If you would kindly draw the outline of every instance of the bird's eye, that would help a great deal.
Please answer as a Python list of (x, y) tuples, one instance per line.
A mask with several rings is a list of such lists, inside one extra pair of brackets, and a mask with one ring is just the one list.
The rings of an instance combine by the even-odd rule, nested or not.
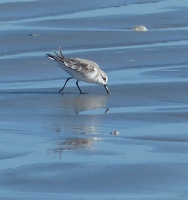
[(108, 79), (108, 78), (104, 72), (103, 74), (102, 72), (101, 77), (104, 83), (106, 83)]
[(102, 77), (104, 81), (106, 81), (106, 77)]

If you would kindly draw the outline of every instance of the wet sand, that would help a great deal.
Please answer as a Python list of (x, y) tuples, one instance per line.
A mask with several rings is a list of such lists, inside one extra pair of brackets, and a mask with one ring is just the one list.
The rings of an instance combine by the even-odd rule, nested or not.
[[(7, 200), (38, 199), (84, 199), (108, 199), (171, 200), (188, 198), (188, 133), (188, 105), (187, 101), (188, 75), (187, 59), (188, 45), (188, 25), (187, 21), (188, 3), (184, 1), (136, 1), (96, 1), (88, 3), (88, 1), (48, 1), (26, 1), (0, 1), (0, 42), (2, 47), (0, 51), (0, 145), (0, 199)], [(108, 75), (109, 79), (108, 86), (112, 94), (108, 95), (102, 86), (80, 83), (82, 90), (90, 94), (80, 95), (73, 79), (68, 83), (64, 94), (58, 93), (68, 75), (58, 67), (56, 63), (46, 58), (44, 53), (52, 53), (52, 48), (57, 50), (60, 45), (63, 49), (65, 56), (86, 58), (97, 62)], [(132, 29), (142, 24), (148, 28), (148, 32), (137, 32)], [(120, 134), (116, 136), (109, 133), (117, 130)]]

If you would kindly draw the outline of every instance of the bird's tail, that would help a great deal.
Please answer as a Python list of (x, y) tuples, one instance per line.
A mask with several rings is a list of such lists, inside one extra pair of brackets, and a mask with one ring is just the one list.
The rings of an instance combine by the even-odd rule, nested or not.
[(63, 56), (61, 46), (59, 49), (60, 55), (54, 50), (53, 50), (55, 54), (55, 56), (50, 54), (46, 53), (47, 57), (53, 60), (63, 62), (67, 59)]
[(53, 60), (57, 60), (54, 58), (56, 57), (50, 54), (46, 53), (47, 57)]

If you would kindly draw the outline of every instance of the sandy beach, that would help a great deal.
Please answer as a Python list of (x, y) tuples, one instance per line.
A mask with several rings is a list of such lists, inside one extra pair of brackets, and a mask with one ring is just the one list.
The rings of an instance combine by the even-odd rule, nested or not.
[[(184, 0), (159, 0), (155, 1), (135, 0), (100, 1), (48, 0), (44, 1), (20, 0), (1, 0), (0, 5), (0, 117), (0, 200), (39, 200), (43, 199), (50, 200), (57, 199), (78, 200), (171, 200), (188, 199), (188, 91), (188, 24), (187, 20), (188, 2)], [(95, 61), (107, 74), (109, 79), (108, 86), (111, 94), (107, 95), (104, 87), (96, 85), (80, 82), (80, 86), (84, 92), (90, 94), (80, 95), (74, 79), (69, 81), (63, 94), (58, 93), (65, 81), (69, 76), (54, 62), (46, 57), (45, 53), (53, 53), (53, 49), (58, 50), (61, 46), (65, 56), (89, 59)], [(148, 31), (135, 31), (134, 28), (141, 25), (146, 26)], [(114, 131), (119, 131), (118, 135), (110, 134)]]

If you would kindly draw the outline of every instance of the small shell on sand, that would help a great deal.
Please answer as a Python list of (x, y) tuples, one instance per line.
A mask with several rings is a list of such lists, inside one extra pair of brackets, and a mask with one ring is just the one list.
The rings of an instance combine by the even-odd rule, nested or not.
[(144, 26), (138, 26), (136, 27), (132, 30), (139, 31), (148, 31), (148, 29)]
[(119, 132), (117, 131), (113, 131), (112, 133), (111, 131), (111, 135), (119, 135)]

